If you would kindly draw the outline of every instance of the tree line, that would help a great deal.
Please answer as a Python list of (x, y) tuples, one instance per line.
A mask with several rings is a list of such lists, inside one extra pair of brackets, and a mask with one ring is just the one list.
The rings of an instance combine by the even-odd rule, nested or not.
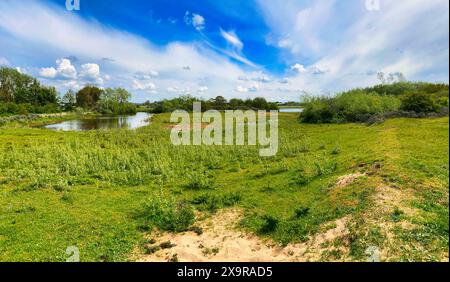
[(128, 91), (122, 88), (111, 88), (101, 89), (95, 86), (87, 85), (76, 93), (70, 90), (62, 97), (61, 104), (64, 108), (64, 109), (69, 111), (77, 108), (81, 108), (96, 111), (102, 114), (132, 114), (136, 113), (137, 109), (136, 105), (129, 102), (131, 95)]
[(20, 73), (19, 71), (9, 68), (0, 68), (0, 114), (5, 114), (9, 113), (14, 114), (20, 114), (28, 112), (38, 113), (43, 112), (54, 112), (58, 111), (58, 94), (55, 88), (42, 85), (38, 80), (28, 75)]
[(136, 105), (129, 102), (131, 95), (128, 91), (122, 88), (113, 88), (101, 89), (92, 85), (88, 85), (76, 92), (70, 90), (61, 98), (55, 88), (42, 85), (36, 78), (20, 72), (15, 69), (4, 67), (0, 69), (0, 114), (17, 114), (40, 113), (52, 113), (64, 111), (70, 111), (79, 108), (98, 112), (104, 114), (131, 114), (136, 112)]
[(180, 97), (153, 102), (147, 101), (144, 105), (150, 112), (159, 113), (171, 112), (175, 110), (180, 110), (193, 111), (193, 103), (198, 102), (202, 102), (202, 111), (215, 110), (250, 110), (248, 109), (257, 110), (277, 110), (278, 106), (277, 103), (268, 102), (265, 98), (259, 97), (244, 100), (235, 98), (228, 100), (221, 96), (214, 98), (208, 100), (194, 97), (189, 95), (185, 95)]

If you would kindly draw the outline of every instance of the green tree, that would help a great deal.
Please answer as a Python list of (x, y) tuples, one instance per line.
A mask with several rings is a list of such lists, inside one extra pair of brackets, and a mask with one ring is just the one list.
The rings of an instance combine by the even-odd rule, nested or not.
[(258, 97), (254, 99), (252, 103), (252, 106), (257, 109), (263, 110), (268, 108), (268, 104), (265, 98), (259, 97)]
[(76, 104), (76, 95), (73, 90), (69, 89), (63, 97), (62, 100), (63, 107), (67, 110), (73, 110)]
[(417, 113), (425, 113), (438, 112), (439, 108), (438, 104), (434, 101), (430, 94), (425, 93), (421, 92), (415, 92), (417, 93), (412, 93), (405, 95), (402, 99), (401, 109), (405, 111), (413, 111)]
[(89, 86), (91, 85), (86, 86), (77, 92), (76, 97), (76, 102), (79, 107), (92, 109), (96, 107), (99, 100), (103, 92), (102, 90), (95, 86)]
[(0, 68), (0, 101), (7, 103), (26, 104), (30, 104), (34, 106), (44, 106), (48, 104), (56, 104), (58, 100), (58, 93), (54, 87), (47, 87), (40, 84), (38, 80), (28, 75), (23, 74), (16, 70), (11, 68)]
[(115, 97), (118, 103), (119, 103), (123, 104), (128, 102), (131, 97), (131, 94), (126, 90), (122, 88), (116, 88), (115, 91)]
[(133, 104), (128, 102), (132, 95), (126, 90), (122, 88), (108, 88), (103, 91), (97, 104), (97, 110), (104, 114), (131, 114), (136, 112), (136, 106)]
[(214, 100), (214, 108), (217, 110), (223, 110), (225, 109), (228, 102), (227, 101), (223, 96), (217, 96)]

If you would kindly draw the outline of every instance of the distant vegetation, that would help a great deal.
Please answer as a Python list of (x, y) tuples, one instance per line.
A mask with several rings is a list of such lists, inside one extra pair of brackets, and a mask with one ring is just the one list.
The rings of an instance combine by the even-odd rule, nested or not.
[(0, 71), (0, 115), (26, 115), (32, 113), (52, 113), (64, 111), (85, 110), (107, 115), (134, 114), (139, 110), (157, 113), (165, 113), (177, 110), (183, 110), (192, 111), (193, 102), (202, 102), (202, 112), (212, 109), (219, 110), (275, 110), (285, 107), (303, 107), (303, 111), (300, 116), (301, 121), (307, 123), (327, 123), (360, 122), (376, 123), (390, 117), (412, 117), (443, 116), (448, 114), (449, 100), (449, 86), (445, 84), (399, 82), (391, 84), (387, 83), (363, 89), (356, 89), (341, 93), (333, 97), (316, 96), (304, 97), (301, 103), (290, 102), (282, 104), (269, 102), (260, 97), (244, 100), (235, 98), (228, 100), (221, 96), (207, 100), (193, 97), (189, 95), (155, 102), (147, 102), (138, 107), (134, 104), (129, 102), (131, 95), (128, 91), (122, 88), (112, 88), (102, 89), (89, 84), (77, 92), (70, 90), (61, 98), (55, 88), (42, 85), (37, 79), (11, 68), (2, 67)]
[(309, 123), (330, 123), (353, 122), (367, 122), (372, 123), (381, 121), (388, 117), (415, 117), (438, 116), (448, 115), (449, 99), (449, 86), (446, 84), (399, 82), (400, 83), (378, 85), (373, 87), (362, 89), (355, 89), (347, 92), (341, 93), (333, 97), (304, 97), (304, 110), (301, 114), (300, 118), (302, 122)]
[(246, 110), (250, 109), (257, 110), (277, 110), (278, 108), (277, 104), (266, 101), (266, 99), (259, 97), (252, 99), (243, 100), (234, 98), (228, 101), (228, 100), (221, 96), (208, 100), (200, 99), (187, 95), (176, 98), (168, 99), (152, 103), (147, 101), (144, 105), (148, 108), (148, 111), (155, 113), (164, 113), (171, 112), (175, 110), (181, 110), (192, 111), (193, 102), (202, 102), (202, 111), (207, 111), (212, 109), (217, 110), (238, 110), (236, 109)]
[(128, 101), (131, 97), (130, 93), (124, 89), (120, 88), (110, 88), (103, 90), (95, 86), (86, 86), (76, 93), (70, 89), (61, 99), (54, 87), (43, 86), (37, 79), (11, 68), (0, 68), (0, 115), (25, 115), (31, 113), (52, 113), (64, 111), (71, 111), (77, 108), (98, 112), (102, 114), (129, 114), (136, 113), (136, 106)]
[(94, 86), (87, 86), (77, 92), (76, 97), (76, 104), (65, 104), (66, 108), (71, 108), (75, 106), (96, 111), (102, 114), (110, 115), (125, 114), (132, 114), (136, 113), (137, 109), (136, 105), (127, 101), (131, 98), (131, 94), (126, 90), (122, 88), (108, 88), (103, 90), (98, 88)]
[(56, 89), (52, 87), (47, 87), (40, 84), (38, 80), (30, 76), (21, 73), (14, 69), (8, 68), (0, 68), (0, 114), (17, 114), (40, 113), (56, 112), (59, 111), (58, 102), (58, 95)]

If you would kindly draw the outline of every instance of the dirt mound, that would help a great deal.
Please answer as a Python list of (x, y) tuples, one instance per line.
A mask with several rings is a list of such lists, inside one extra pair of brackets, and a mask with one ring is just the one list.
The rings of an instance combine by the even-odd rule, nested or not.
[[(142, 262), (161, 262), (173, 260), (175, 258), (181, 262), (273, 262), (296, 261), (319, 261), (321, 257), (322, 244), (326, 242), (330, 242), (346, 233), (346, 219), (339, 220), (331, 224), (332, 228), (326, 230), (321, 234), (314, 236), (309, 242), (302, 244), (293, 244), (283, 247), (269, 240), (264, 240), (254, 235), (243, 232), (235, 229), (237, 223), (243, 214), (237, 210), (223, 210), (204, 220), (198, 222), (197, 226), (201, 228), (203, 233), (199, 235), (194, 232), (187, 232), (176, 234), (161, 232), (156, 232), (147, 235), (150, 242), (146, 247), (152, 253), (148, 254), (136, 254), (133, 259)], [(169, 245), (169, 248), (163, 248), (159, 247), (160, 244)]]

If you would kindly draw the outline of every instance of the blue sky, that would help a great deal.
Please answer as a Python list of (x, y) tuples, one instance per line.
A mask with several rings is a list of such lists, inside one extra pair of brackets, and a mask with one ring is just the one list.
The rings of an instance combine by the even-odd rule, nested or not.
[(218, 96), (244, 98), (261, 96), (273, 101), (297, 100), (305, 93), (317, 95), (334, 93), (355, 87), (363, 87), (379, 83), (377, 73), (382, 72), (394, 81), (400, 79), (400, 74), (412, 81), (449, 82), (449, 4), (447, 0), (245, 0), (188, 1), (162, 0), (140, 1), (81, 0), (80, 11), (67, 11), (65, 0), (25, 0), (21, 1), (1, 0), (0, 5), (0, 65), (10, 66), (37, 77), (44, 83), (55, 86), (62, 93), (71, 88), (76, 90), (88, 83), (104, 87), (123, 87), (133, 93), (133, 100), (139, 102), (189, 94), (206, 98)]

